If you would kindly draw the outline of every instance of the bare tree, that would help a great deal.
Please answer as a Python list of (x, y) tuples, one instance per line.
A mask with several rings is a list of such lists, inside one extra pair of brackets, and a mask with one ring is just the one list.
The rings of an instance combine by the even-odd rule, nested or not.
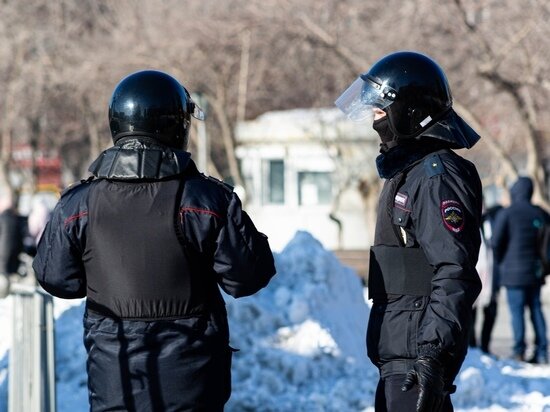
[[(496, 90), (505, 93), (510, 97), (516, 112), (519, 114), (523, 128), (526, 163), (525, 170), (534, 180), (536, 189), (542, 201), (550, 207), (547, 182), (548, 178), (544, 163), (544, 150), (546, 141), (540, 122), (542, 107), (537, 107), (535, 94), (541, 94), (540, 98), (547, 101), (549, 96), (548, 91), (542, 93), (548, 73), (544, 63), (548, 57), (548, 48), (540, 48), (538, 41), (545, 42), (550, 31), (545, 23), (550, 16), (548, 5), (532, 3), (530, 8), (515, 9), (521, 19), (521, 26), (514, 25), (504, 38), (504, 43), (495, 44), (494, 32), (495, 26), (487, 27), (489, 18), (483, 19), (483, 12), (494, 7), (466, 3), (461, 0), (455, 0), (465, 31), (481, 57), (476, 64), (477, 75), (490, 82)], [(508, 17), (507, 22), (512, 21)]]
[[(547, 110), (550, 88), (547, 65), (549, 50), (549, 6), (542, 0), (532, 0), (520, 4), (511, 0), (456, 0), (452, 2), (388, 0), (384, 5), (360, 0), (261, 0), (201, 1), (154, 0), (146, 2), (131, 0), (82, 1), (6, 0), (1, 5), (0, 31), (3, 41), (0, 45), (0, 170), (13, 169), (12, 146), (21, 143), (60, 150), (73, 180), (85, 173), (85, 165), (110, 143), (107, 116), (109, 94), (119, 80), (129, 73), (143, 69), (159, 69), (171, 73), (192, 91), (200, 91), (208, 98), (211, 110), (207, 128), (211, 141), (211, 160), (221, 177), (231, 177), (236, 184), (244, 184), (235, 155), (235, 125), (240, 120), (253, 118), (266, 111), (306, 107), (329, 107), (344, 87), (382, 55), (402, 48), (428, 53), (444, 67), (453, 88), (456, 110), (482, 134), (483, 140), (466, 156), (483, 159), (479, 164), (485, 182), (504, 182), (520, 173), (527, 173), (534, 177), (540, 198), (548, 201), (546, 181), (550, 116)], [(367, 198), (376, 197), (372, 177), (365, 175), (362, 184)]]

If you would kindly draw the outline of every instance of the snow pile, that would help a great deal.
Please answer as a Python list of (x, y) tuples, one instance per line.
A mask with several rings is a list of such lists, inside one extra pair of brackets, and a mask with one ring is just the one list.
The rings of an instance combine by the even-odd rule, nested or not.
[(456, 394), (452, 396), (456, 411), (511, 411), (550, 412), (550, 367), (546, 366), (531, 365), (510, 360), (498, 360), (491, 356), (487, 356), (477, 349), (471, 349), (455, 382), (458, 388)]
[(277, 274), (268, 287), (255, 296), (237, 300), (227, 299), (232, 345), (241, 350), (234, 355), (233, 370), (233, 395), (227, 405), (227, 411), (263, 410), (268, 411), (360, 411), (373, 403), (377, 372), (366, 358), (365, 335), (369, 309), (363, 298), (363, 289), (359, 279), (352, 270), (342, 266), (333, 254), (324, 250), (320, 243), (304, 232), (299, 232), (276, 259)]
[[(378, 373), (367, 358), (364, 342), (369, 309), (364, 299), (364, 291), (357, 276), (349, 269), (341, 265), (336, 258), (307, 233), (300, 232), (275, 259), (278, 273), (267, 288), (254, 296), (236, 300), (226, 296), (232, 346), (239, 349), (233, 357), (233, 394), (226, 407), (227, 412), (256, 411), (354, 411), (372, 412)], [(550, 367), (528, 365), (489, 357), (476, 350), (471, 350), (456, 381), (459, 390), (452, 398), (457, 412), (492, 412), (511, 411), (550, 412)], [(88, 411), (85, 364), (85, 353), (82, 341), (82, 326), (83, 304), (62, 311), (56, 321), (56, 344), (59, 412), (81, 412)], [(0, 412), (7, 411), (8, 332), (10, 327), (9, 299), (4, 299), (0, 305)]]
[(88, 398), (86, 364), (86, 352), (83, 343), (83, 325), (84, 303), (71, 307), (66, 310), (57, 318), (56, 325), (56, 372), (57, 384), (58, 404), (57, 408), (59, 412), (71, 412), (88, 411)]

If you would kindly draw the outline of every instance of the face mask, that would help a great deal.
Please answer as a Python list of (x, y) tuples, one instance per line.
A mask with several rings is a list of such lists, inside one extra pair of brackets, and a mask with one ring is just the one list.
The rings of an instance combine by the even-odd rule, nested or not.
[(373, 122), (373, 129), (377, 132), (380, 137), (381, 142), (380, 147), (380, 152), (384, 153), (396, 145), (395, 136), (390, 128), (389, 123), (387, 116), (384, 117)]

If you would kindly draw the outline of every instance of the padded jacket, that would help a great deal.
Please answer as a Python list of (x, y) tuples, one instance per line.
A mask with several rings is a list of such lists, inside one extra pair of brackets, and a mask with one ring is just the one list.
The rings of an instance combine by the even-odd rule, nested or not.
[(541, 275), (542, 270), (541, 263), (536, 244), (538, 229), (544, 222), (550, 222), (550, 216), (541, 208), (531, 203), (531, 199), (533, 192), (533, 183), (529, 177), (520, 177), (510, 189), (510, 193), (512, 202), (510, 206), (499, 211), (496, 217), (492, 240), (496, 259), (500, 273), (500, 286), (513, 287), (520, 287), (541, 285), (545, 280)]
[(145, 139), (128, 139), (102, 153), (91, 166), (92, 177), (70, 188), (63, 193), (41, 238), (33, 265), (38, 281), (47, 292), (62, 298), (87, 298), (84, 326), (90, 406), (92, 411), (121, 410), (152, 411), (222, 410), (230, 394), (230, 375), (231, 353), (225, 305), (218, 286), (234, 297), (251, 295), (264, 287), (275, 273), (273, 257), (266, 237), (256, 229), (230, 186), (199, 173), (188, 152), (170, 149)]
[[(367, 335), (367, 346), (369, 357), (380, 369), (382, 376), (407, 373), (420, 353), (428, 351), (444, 364), (447, 391), (452, 391), (454, 379), (465, 357), (472, 306), (482, 287), (475, 267), (480, 247), (481, 183), (474, 165), (447, 148), (438, 149), (421, 140), (400, 145), (378, 158), (379, 171), (386, 180), (380, 197), (373, 250), (385, 249), (389, 256), (380, 271), (384, 275), (376, 279), (372, 254), (369, 278), (369, 295), (373, 300)], [(406, 257), (412, 252), (423, 259), (410, 260)]]

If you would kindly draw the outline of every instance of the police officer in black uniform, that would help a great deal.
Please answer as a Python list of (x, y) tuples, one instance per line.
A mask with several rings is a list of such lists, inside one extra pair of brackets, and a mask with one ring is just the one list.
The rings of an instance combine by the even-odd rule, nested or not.
[(455, 389), (453, 383), (466, 354), (472, 305), (480, 291), (480, 281), (475, 268), (480, 246), (479, 232), (482, 203), (482, 191), (479, 176), (473, 164), (456, 154), (452, 149), (471, 148), (480, 137), (453, 111), (451, 92), (443, 71), (432, 59), (419, 53), (402, 51), (390, 54), (377, 61), (369, 71), (361, 75), (335, 102), (350, 118), (358, 120), (374, 118), (373, 126), (381, 138), (380, 154), (376, 160), (379, 175), (386, 180), (380, 196), (374, 244), (371, 250), (369, 280), (369, 296), (373, 301), (367, 334), (367, 348), (370, 359), (380, 369), (380, 379), (376, 393), (375, 408), (376, 412), (391, 411), (453, 411), (450, 395)]
[(266, 285), (275, 273), (273, 257), (266, 236), (257, 231), (231, 187), (199, 172), (186, 149), (192, 116), (203, 119), (201, 110), (192, 100), (187, 90), (171, 76), (159, 71), (141, 71), (125, 77), (115, 88), (109, 106), (109, 120), (114, 146), (104, 151), (90, 167), (92, 177), (65, 191), (57, 205), (41, 239), (33, 265), (39, 282), (49, 293), (62, 298), (87, 298), (84, 323), (90, 407), (92, 411), (221, 411), (230, 395), (231, 353), (226, 310), (218, 285), (234, 297), (251, 295)]

